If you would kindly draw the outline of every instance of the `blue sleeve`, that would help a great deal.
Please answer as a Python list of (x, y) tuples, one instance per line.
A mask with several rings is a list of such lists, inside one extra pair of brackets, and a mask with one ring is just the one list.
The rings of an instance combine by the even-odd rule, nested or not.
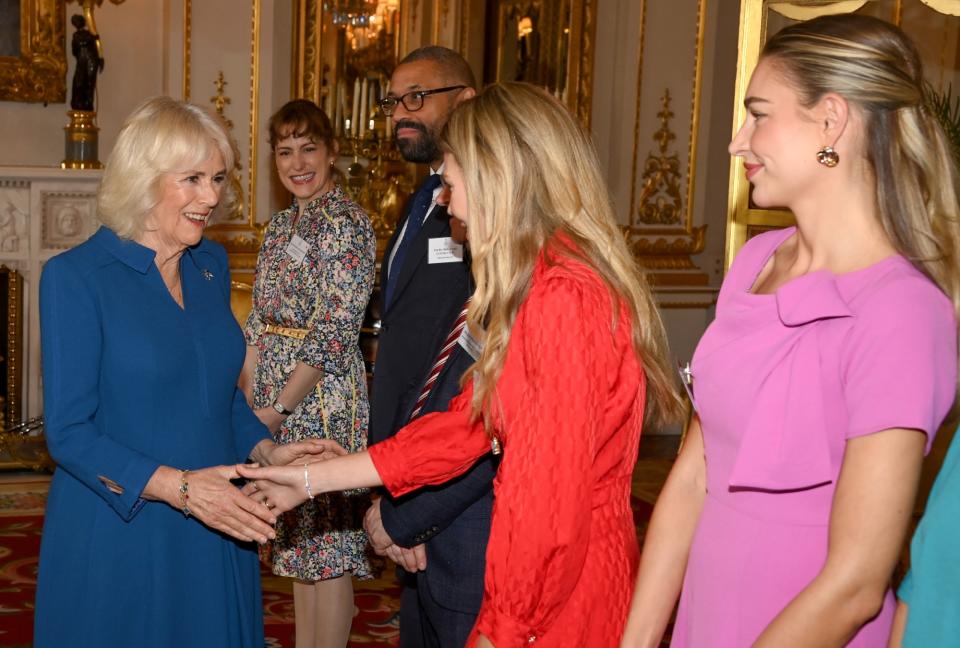
[[(232, 409), (232, 423), (235, 447), (237, 452), (237, 461), (243, 463), (248, 459), (254, 447), (260, 442), (271, 437), (267, 429), (250, 408), (242, 391), (237, 386), (234, 391)], [(230, 298), (231, 284), (228, 258), (225, 249), (220, 245), (210, 243), (210, 250), (220, 269), (218, 275), (223, 278), (223, 286), (226, 308), (230, 310)], [(231, 311), (228, 318), (232, 325), (236, 325)]]
[(99, 496), (125, 521), (132, 519), (145, 502), (140, 498), (143, 488), (160, 465), (158, 461), (128, 447), (121, 442), (123, 430), (102, 430), (98, 424), (97, 415), (100, 404), (99, 382), (102, 345), (101, 313), (87, 277), (61, 255), (47, 261), (40, 283), (40, 310), (45, 428), (48, 449), (59, 468), (65, 470)]
[(897, 591), (897, 598), (901, 601), (909, 605), (910, 603), (913, 590), (913, 572), (911, 569), (904, 578), (900, 586)]

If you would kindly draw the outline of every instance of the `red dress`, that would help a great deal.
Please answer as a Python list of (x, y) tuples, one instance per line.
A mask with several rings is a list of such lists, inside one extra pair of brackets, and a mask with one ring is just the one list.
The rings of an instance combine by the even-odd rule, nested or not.
[[(636, 532), (630, 506), (631, 475), (638, 453), (645, 392), (644, 376), (631, 344), (631, 327), (625, 310), (615, 319), (610, 294), (600, 278), (583, 264), (557, 255), (548, 264), (542, 257), (535, 268), (529, 294), (518, 310), (497, 392), (501, 411), (494, 414), (495, 430), (503, 445), (503, 457), (494, 485), (495, 496), (482, 606), (468, 646), (482, 633), (498, 648), (534, 644), (538, 646), (601, 647), (618, 645), (629, 608), (638, 559)], [(473, 384), (468, 384), (446, 412), (423, 416), (390, 439), (371, 447), (369, 452), (386, 488), (396, 497), (425, 485), (442, 483), (465, 471), (491, 448), (482, 424), (468, 421)]]

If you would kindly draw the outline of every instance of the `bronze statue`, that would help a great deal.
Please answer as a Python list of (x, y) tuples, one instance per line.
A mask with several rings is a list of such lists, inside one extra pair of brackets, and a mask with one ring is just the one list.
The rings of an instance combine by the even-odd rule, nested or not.
[(76, 66), (72, 84), (71, 109), (81, 111), (94, 111), (95, 91), (98, 73), (104, 69), (104, 61), (98, 35), (87, 28), (87, 22), (82, 15), (72, 15), (71, 22), (76, 29), (71, 42), (72, 53), (76, 60)]

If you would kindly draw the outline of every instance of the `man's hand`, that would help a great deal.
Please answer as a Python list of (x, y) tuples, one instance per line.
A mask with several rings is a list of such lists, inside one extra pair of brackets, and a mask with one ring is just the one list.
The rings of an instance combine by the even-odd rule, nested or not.
[(390, 546), (396, 544), (383, 527), (380, 507), (381, 503), (381, 497), (375, 497), (372, 504), (364, 516), (364, 528), (368, 536), (371, 546), (378, 555), (385, 555), (384, 551)]
[(409, 549), (396, 545), (383, 526), (380, 507), (381, 503), (381, 497), (376, 497), (364, 517), (364, 528), (368, 536), (372, 549), (379, 555), (388, 557), (407, 571), (413, 573), (426, 569), (427, 562), (424, 544), (417, 545)]
[(386, 548), (383, 554), (392, 560), (406, 571), (412, 573), (425, 570), (427, 566), (427, 561), (424, 544), (419, 544), (409, 549), (393, 544)]

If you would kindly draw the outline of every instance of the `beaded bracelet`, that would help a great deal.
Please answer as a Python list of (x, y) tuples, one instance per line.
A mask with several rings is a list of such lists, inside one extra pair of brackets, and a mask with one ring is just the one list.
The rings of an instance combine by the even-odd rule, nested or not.
[(185, 517), (189, 517), (191, 514), (188, 504), (189, 495), (188, 493), (189, 487), (187, 477), (190, 471), (188, 470), (180, 470), (179, 502), (181, 511)]
[(311, 500), (314, 499), (314, 495), (311, 490), (309, 479), (308, 470), (308, 464), (304, 463), (303, 466), (304, 470), (303, 473), (306, 493)]

